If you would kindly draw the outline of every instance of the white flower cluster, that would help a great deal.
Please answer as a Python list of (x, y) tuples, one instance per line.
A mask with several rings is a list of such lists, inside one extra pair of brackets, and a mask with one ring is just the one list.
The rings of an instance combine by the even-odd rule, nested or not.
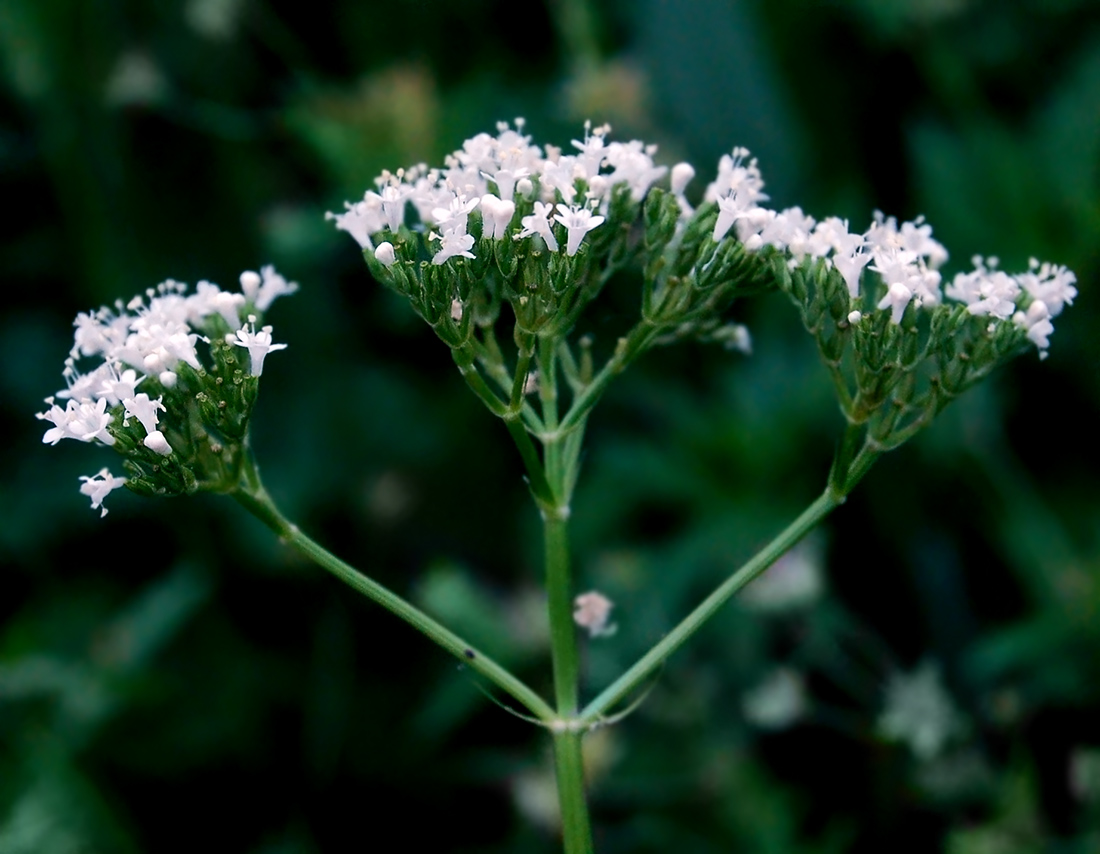
[(1026, 331), (1044, 359), (1053, 327), (1050, 321), (1076, 296), (1075, 275), (1065, 268), (1031, 259), (1029, 272), (1011, 276), (997, 269), (997, 259), (973, 258), (974, 272), (958, 274), (942, 293), (940, 268), (949, 256), (944, 247), (932, 237), (932, 227), (921, 218), (900, 224), (876, 210), (872, 224), (864, 233), (850, 233), (847, 221), (832, 217), (817, 222), (796, 206), (779, 212), (762, 207), (764, 183), (755, 159), (745, 161), (750, 152), (739, 147), (720, 160), (717, 179), (707, 188), (705, 199), (718, 205), (719, 212), (712, 236), (717, 243), (734, 227), (739, 241), (752, 251), (769, 245), (790, 255), (789, 265), (793, 268), (808, 260), (824, 259), (827, 268), (835, 268), (844, 279), (854, 305), (848, 321), (858, 323), (864, 315), (855, 302), (861, 298), (861, 277), (865, 266), (879, 274), (885, 293), (874, 303), (878, 310), (891, 310), (891, 322), (899, 324), (909, 304), (932, 307), (942, 304), (944, 297), (964, 303), (971, 315), (987, 315), (998, 321), (1010, 320)]
[[(287, 346), (272, 343), (270, 325), (255, 332), (255, 313), (242, 326), (241, 309), (264, 312), (277, 297), (298, 289), (268, 265), (259, 274), (249, 271), (240, 275), (241, 293), (226, 292), (208, 281), (199, 282), (194, 293), (186, 295), (187, 285), (168, 280), (125, 303), (76, 316), (74, 342), (63, 371), (67, 387), (44, 400), (49, 408), (35, 417), (53, 424), (44, 434), (43, 442), (55, 445), (63, 438), (114, 446), (117, 438), (108, 429), (120, 416), (124, 427), (134, 418), (144, 427), (144, 446), (164, 458), (174, 453), (159, 425), (159, 412), (166, 412), (163, 393), (155, 399), (137, 387), (155, 377), (154, 386), (166, 392), (176, 387), (181, 364), (198, 371), (202, 369), (196, 344), (222, 329), (236, 330), (224, 335), (227, 342), (248, 349), (252, 376), (261, 376), (265, 354)], [(101, 507), (107, 494), (127, 482), (104, 469), (95, 476), (82, 478), (81, 492), (91, 498), (93, 510)], [(96, 366), (83, 374), (76, 366), (79, 359), (98, 359)]]
[[(424, 163), (396, 173), (384, 172), (362, 200), (329, 217), (388, 268), (397, 260), (394, 243), (411, 205), (418, 219), (411, 227), (426, 233), (436, 266), (454, 257), (474, 258), (475, 235), (468, 233), (468, 215), (480, 208), (482, 240), (523, 240), (537, 237), (551, 253), (561, 251), (556, 226), (565, 227), (565, 254), (574, 256), (586, 235), (606, 221), (614, 194), (624, 185), (637, 203), (668, 170), (652, 161), (656, 147), (639, 142), (607, 142), (610, 127), (586, 128), (584, 140), (572, 140), (573, 154), (549, 145), (539, 148), (523, 133), (524, 121), (516, 119), (513, 127), (501, 122), (497, 135), (477, 134), (446, 159), (444, 168), (428, 168)], [(940, 268), (949, 256), (922, 218), (902, 223), (877, 211), (865, 232), (850, 232), (848, 221), (833, 217), (818, 221), (795, 206), (778, 212), (762, 205), (768, 198), (757, 162), (744, 147), (720, 158), (715, 179), (706, 189), (703, 202), (718, 209), (711, 237), (718, 244), (732, 233), (748, 251), (771, 247), (787, 255), (790, 268), (819, 261), (842, 276), (850, 296), (849, 324), (859, 323), (871, 308), (890, 312), (891, 323), (900, 324), (909, 305), (932, 308), (950, 299), (964, 303), (971, 315), (990, 315), (991, 325), (1006, 320), (1025, 330), (1045, 358), (1054, 317), (1076, 296), (1075, 275), (1064, 268), (1033, 261), (1028, 272), (1012, 276), (999, 271), (993, 258), (986, 264), (977, 258), (973, 272), (958, 274), (944, 292)], [(679, 206), (682, 224), (697, 215), (684, 193), (696, 170), (688, 163), (672, 167), (669, 187)], [(860, 292), (865, 267), (878, 275), (878, 283), (863, 283), (871, 293)], [(530, 213), (517, 219), (517, 202)]]
[[(523, 119), (516, 119), (514, 129), (505, 123), (498, 124), (498, 135), (478, 134), (445, 159), (444, 168), (428, 168), (424, 163), (396, 173), (384, 172), (376, 181), (377, 191), (368, 191), (361, 202), (347, 205), (344, 214), (328, 214), (338, 228), (347, 232), (365, 249), (373, 250), (378, 260), (387, 266), (395, 262), (394, 250), (391, 241), (372, 242), (379, 233), (397, 233), (411, 204), (423, 228), (430, 228), (429, 241), (439, 243), (432, 260), (438, 265), (455, 256), (473, 258), (474, 236), (467, 232), (468, 215), (480, 205), (483, 239), (526, 239), (537, 235), (550, 251), (561, 251), (552, 227), (556, 223), (566, 228), (566, 255), (575, 255), (586, 233), (604, 223), (615, 187), (626, 184), (634, 201), (641, 201), (651, 185), (668, 171), (652, 161), (657, 147), (634, 140), (628, 143), (606, 142), (610, 127), (586, 128), (585, 139), (571, 142), (577, 154), (566, 154), (554, 146), (532, 146), (530, 136), (522, 135)], [(517, 197), (535, 201), (532, 214), (521, 217), (519, 229), (512, 226)]]

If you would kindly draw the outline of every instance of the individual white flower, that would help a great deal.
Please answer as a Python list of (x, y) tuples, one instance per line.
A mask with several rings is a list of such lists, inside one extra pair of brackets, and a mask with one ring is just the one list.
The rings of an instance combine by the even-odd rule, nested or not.
[(106, 376), (102, 378), (97, 389), (93, 392), (94, 396), (106, 398), (110, 407), (118, 405), (124, 398), (133, 397), (136, 393), (136, 386), (146, 379), (145, 375), (139, 376), (135, 369), (126, 369), (120, 372), (118, 366), (105, 363), (102, 367), (106, 370)]
[(467, 199), (464, 194), (452, 194), (447, 207), (438, 207), (432, 210), (432, 216), (439, 230), (444, 233), (451, 231), (460, 236), (466, 234), (467, 229), (468, 215), (480, 202), (480, 198)]
[(607, 597), (597, 591), (592, 591), (578, 595), (575, 599), (573, 615), (574, 621), (578, 626), (587, 630), (591, 638), (612, 635), (617, 629), (617, 625), (608, 623), (613, 604)]
[(550, 217), (554, 209), (553, 204), (536, 201), (534, 205), (533, 213), (520, 219), (523, 229), (515, 236), (518, 239), (537, 234), (541, 237), (550, 251), (557, 251), (559, 247), (551, 226)]
[(733, 193), (718, 198), (719, 214), (713, 231), (712, 238), (715, 242), (721, 241), (737, 220), (743, 217), (755, 206), (748, 194)]
[(778, 667), (766, 679), (743, 696), (741, 706), (743, 715), (749, 723), (766, 730), (779, 730), (787, 728), (805, 715), (808, 705), (804, 680), (799, 672), (787, 667)]
[(1040, 359), (1046, 359), (1049, 345), (1049, 337), (1054, 330), (1049, 309), (1042, 300), (1034, 300), (1028, 307), (1026, 312), (1018, 311), (1014, 314), (1012, 320), (1018, 326), (1027, 330), (1027, 336), (1036, 346), (1040, 352)]
[(983, 259), (976, 255), (972, 260), (976, 269), (968, 273), (958, 273), (946, 290), (947, 297), (966, 303), (968, 312), (973, 315), (981, 316), (986, 315), (1002, 320), (1009, 319), (1016, 311), (1015, 301), (1020, 293), (1020, 286), (1016, 279), (997, 269), (998, 263), (996, 258)]
[(960, 733), (965, 727), (964, 719), (956, 709), (943, 684), (939, 667), (935, 662), (926, 661), (911, 673), (893, 673), (886, 686), (883, 709), (877, 723), (877, 729), (885, 739), (906, 743), (917, 758), (924, 760), (932, 759), (939, 755), (951, 738)]
[(591, 131), (591, 122), (586, 120), (585, 125), (586, 135), (584, 141), (572, 140), (572, 145), (582, 153), (576, 157), (585, 178), (589, 180), (599, 174), (600, 169), (608, 155), (608, 147), (605, 141), (605, 137), (610, 131), (610, 126), (606, 125)]
[(863, 268), (869, 263), (872, 257), (870, 253), (863, 251), (862, 244), (849, 252), (833, 255), (832, 260), (833, 265), (844, 279), (851, 299), (858, 299), (860, 291), (860, 281)]
[(443, 232), (439, 238), (441, 242), (439, 251), (433, 256), (432, 263), (439, 266), (452, 257), (459, 256), (475, 259), (474, 254), (469, 251), (473, 246), (475, 241), (473, 237), (457, 227)]
[(381, 213), (381, 219), (383, 223), (391, 232), (396, 233), (403, 222), (406, 202), (412, 192), (412, 188), (402, 183), (395, 184), (391, 183), (382, 187), (380, 193), (366, 192), (364, 200), (370, 206), (377, 206)]
[(602, 216), (594, 216), (587, 208), (573, 207), (567, 207), (562, 204), (558, 204), (556, 209), (560, 212), (555, 216), (555, 220), (567, 228), (567, 239), (566, 254), (572, 257), (576, 254), (585, 235), (590, 231), (602, 224), (606, 219)]
[(686, 187), (694, 177), (695, 171), (691, 164), (682, 162), (673, 166), (670, 176), (670, 190), (677, 201), (681, 211), (681, 218), (686, 219), (691, 217), (694, 212), (694, 208), (688, 201), (685, 194)]
[(385, 224), (381, 210), (381, 198), (377, 196), (375, 200), (366, 200), (353, 204), (345, 203), (346, 211), (341, 214), (326, 212), (326, 219), (335, 221), (336, 228), (344, 231), (354, 238), (361, 248), (366, 249), (374, 248), (370, 235), (382, 230)]
[(159, 419), (157, 412), (166, 410), (161, 398), (152, 401), (147, 393), (141, 393), (122, 401), (126, 419), (136, 417), (148, 433), (156, 431)]
[(651, 185), (664, 176), (668, 169), (664, 166), (655, 166), (652, 155), (656, 152), (656, 145), (645, 145), (642, 141), (635, 140), (628, 143), (613, 142), (608, 147), (607, 162), (614, 170), (608, 178), (611, 185), (625, 183), (630, 187), (632, 199), (637, 202), (643, 198)]
[(262, 283), (262, 278), (256, 271), (245, 271), (240, 274), (239, 279), (241, 290), (247, 301), (255, 302), (258, 293)]
[(1063, 266), (1056, 266), (1047, 262), (1041, 263), (1033, 257), (1029, 262), (1029, 271), (1015, 277), (1024, 290), (1035, 300), (1040, 300), (1046, 305), (1050, 317), (1057, 317), (1067, 303), (1071, 305), (1078, 292), (1074, 286), (1076, 275)]
[(689, 163), (685, 162), (681, 162), (672, 167), (670, 178), (670, 189), (673, 195), (679, 197), (683, 195), (686, 187), (694, 177), (696, 173), (694, 167)]
[(42, 438), (42, 442), (56, 445), (62, 438), (75, 438), (69, 430), (69, 425), (77, 405), (75, 401), (69, 401), (64, 409), (55, 403), (55, 398), (52, 396), (45, 399), (50, 408), (44, 412), (36, 413), (36, 419), (50, 421), (54, 426), (48, 429)]
[(155, 430), (147, 434), (143, 442), (144, 445), (158, 454), (166, 456), (172, 453), (172, 448), (161, 431)]
[(198, 321), (210, 314), (218, 313), (230, 329), (236, 329), (240, 323), (239, 309), (243, 306), (246, 300), (245, 294), (224, 291), (216, 285), (207, 281), (199, 281), (196, 286), (196, 291), (188, 300), (189, 318)]
[(94, 476), (83, 476), (79, 478), (83, 483), (80, 488), (80, 492), (91, 498), (91, 509), (98, 509), (102, 507), (101, 518), (108, 514), (108, 510), (103, 504), (106, 497), (114, 490), (122, 486), (127, 482), (126, 478), (113, 476), (107, 468), (103, 468)]
[(886, 294), (877, 304), (877, 308), (881, 310), (888, 307), (892, 310), (891, 323), (900, 324), (907, 306), (913, 298), (913, 292), (905, 285), (898, 282), (890, 285)]
[(274, 300), (278, 297), (295, 293), (300, 288), (296, 282), (288, 282), (283, 276), (278, 273), (273, 265), (267, 265), (261, 268), (262, 283), (255, 297), (255, 308), (261, 312), (266, 312)]
[(375, 250), (374, 255), (377, 260), (386, 267), (390, 267), (394, 264), (396, 259), (394, 247), (390, 242), (381, 242)]
[(492, 194), (486, 194), (481, 197), (480, 201), (483, 220), (483, 230), (482, 237), (500, 240), (506, 237), (508, 227), (515, 212), (515, 203), (510, 200), (504, 200)]
[(255, 331), (256, 315), (250, 315), (247, 323), (233, 335), (226, 335), (227, 342), (248, 349), (250, 357), (250, 375), (257, 377), (261, 376), (267, 353), (287, 348), (286, 344), (272, 344), (272, 334), (273, 327), (269, 325), (263, 327), (259, 333)]

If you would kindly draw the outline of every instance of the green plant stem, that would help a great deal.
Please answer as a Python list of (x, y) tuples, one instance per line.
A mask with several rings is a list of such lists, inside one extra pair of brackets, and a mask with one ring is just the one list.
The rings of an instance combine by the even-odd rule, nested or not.
[(735, 594), (770, 566), (823, 520), (845, 498), (831, 489), (827, 489), (797, 519), (713, 592), (694, 610), (620, 677), (584, 708), (580, 715), (581, 722), (589, 725), (596, 724), (608, 711), (634, 691), (648, 678)]
[(553, 709), (528, 686), (495, 661), (404, 599), (336, 557), (303, 533), (281, 514), (260, 482), (254, 466), (249, 461), (243, 474), (247, 483), (232, 494), (235, 499), (281, 538), (327, 571), (408, 623), (455, 656), (466, 666), (483, 676), (521, 704), (541, 721), (550, 722), (557, 717)]
[(561, 810), (563, 841), (565, 854), (590, 854), (594, 850), (585, 793), (582, 742), (583, 733), (576, 731), (567, 730), (554, 732), (554, 754), (559, 802)]
[[(552, 508), (542, 508), (552, 667), (558, 721), (550, 727), (554, 742), (555, 771), (561, 812), (565, 854), (580, 854), (593, 851), (583, 772), (582, 733), (573, 726), (579, 706), (579, 653), (572, 611), (573, 595), (568, 538), (569, 493), (575, 478), (576, 454), (564, 453), (561, 445), (569, 440), (558, 438), (544, 447), (550, 488), (560, 504)], [(556, 420), (556, 383), (554, 388), (545, 390), (543, 418), (552, 421)], [(541, 359), (540, 382), (546, 382), (547, 370), (553, 371), (552, 342), (548, 341)]]

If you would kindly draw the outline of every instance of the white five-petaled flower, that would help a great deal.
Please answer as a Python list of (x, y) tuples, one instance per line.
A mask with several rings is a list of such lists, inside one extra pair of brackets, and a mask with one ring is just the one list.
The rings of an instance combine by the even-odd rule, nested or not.
[(161, 398), (152, 401), (147, 393), (140, 393), (131, 398), (123, 399), (122, 403), (124, 408), (126, 418), (135, 417), (142, 423), (147, 435), (143, 441), (144, 445), (157, 453), (165, 456), (172, 453), (172, 448), (163, 434), (158, 428), (158, 411), (166, 411)]
[(553, 218), (567, 228), (567, 239), (566, 254), (572, 257), (576, 254), (585, 235), (590, 231), (602, 224), (606, 219), (602, 216), (593, 216), (590, 210), (576, 206), (568, 207), (562, 204), (558, 204), (556, 209), (560, 212)]
[(115, 439), (106, 429), (113, 419), (106, 411), (107, 402), (106, 398), (100, 398), (97, 403), (90, 400), (69, 400), (64, 410), (55, 404), (52, 396), (45, 401), (51, 406), (47, 412), (36, 414), (37, 419), (51, 421), (55, 426), (47, 431), (42, 441), (54, 445), (63, 438), (71, 438), (86, 442), (90, 442), (97, 439), (107, 445), (114, 445)]
[(445, 231), (439, 237), (441, 243), (439, 251), (433, 256), (432, 263), (439, 266), (452, 257), (459, 256), (475, 259), (474, 254), (469, 251), (475, 243), (473, 236), (468, 234), (456, 227), (456, 228)]
[(516, 238), (519, 239), (537, 234), (541, 237), (550, 251), (557, 251), (559, 246), (553, 233), (550, 218), (554, 208), (553, 204), (536, 201), (534, 204), (533, 213), (522, 218), (521, 223), (524, 229), (517, 234)]
[(287, 348), (286, 344), (272, 344), (272, 325), (263, 326), (259, 332), (255, 331), (256, 315), (250, 315), (247, 323), (233, 335), (226, 335), (227, 342), (248, 349), (251, 361), (250, 370), (251, 376), (261, 377), (265, 358), (268, 353)]
[(101, 518), (108, 514), (108, 510), (103, 504), (106, 497), (114, 490), (122, 486), (127, 482), (126, 478), (113, 476), (107, 468), (103, 468), (95, 476), (83, 476), (79, 478), (83, 483), (80, 488), (80, 492), (91, 498), (91, 509), (98, 509), (102, 507)]

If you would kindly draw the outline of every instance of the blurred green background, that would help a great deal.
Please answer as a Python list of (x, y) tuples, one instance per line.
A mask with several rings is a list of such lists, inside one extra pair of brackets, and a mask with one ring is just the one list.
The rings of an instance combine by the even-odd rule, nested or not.
[[(867, 223), (874, 207), (907, 219), (925, 213), (951, 253), (950, 275), (980, 252), (1021, 270), (1031, 255), (1069, 265), (1079, 275), (1079, 303), (1060, 318), (1046, 363), (1029, 354), (951, 407), (926, 435), (882, 461), (813, 543), (825, 588), (814, 601), (776, 611), (734, 602), (670, 663), (636, 714), (589, 739), (597, 845), (600, 852), (1092, 852), (1100, 850), (1100, 493), (1097, 488), (1100, 341), (1094, 287), (1100, 268), (1100, 5), (1084, 0), (720, 0), (287, 2), (283, 0), (0, 0), (0, 271), (4, 296), (0, 332), (0, 854), (216, 850), (273, 854), (373, 850), (378, 828), (410, 850), (554, 852), (548, 740), (486, 699), (471, 676), (411, 630), (288, 552), (232, 502), (212, 496), (156, 502), (117, 492), (102, 522), (77, 492), (77, 477), (116, 461), (108, 450), (41, 444), (40, 400), (57, 389), (75, 314), (171, 278), (233, 285), (239, 272), (271, 262), (302, 288), (268, 315), (288, 349), (269, 360), (253, 430), (268, 486), (287, 513), (337, 553), (442, 616), (543, 688), (549, 672), (539, 608), (539, 525), (505, 431), (464, 388), (445, 350), (405, 305), (372, 282), (352, 242), (322, 217), (362, 194), (378, 171), (440, 157), (494, 122), (524, 115), (536, 142), (569, 145), (585, 118), (660, 145), (662, 162), (693, 161), (700, 193), (721, 154), (744, 144), (759, 156), (773, 203)], [(778, 295), (734, 308), (755, 337), (751, 359), (698, 344), (653, 353), (623, 377), (594, 416), (573, 518), (579, 590), (597, 586), (615, 600), (619, 632), (586, 650), (590, 697), (819, 493), (840, 423), (825, 375), (790, 306)], [(878, 723), (892, 676), (936, 661), (961, 723), (934, 757), (885, 738)], [(778, 665), (798, 674), (806, 693), (793, 713), (767, 718), (744, 702)], [(586, 321), (600, 346), (633, 307), (629, 293), (610, 293)]]

